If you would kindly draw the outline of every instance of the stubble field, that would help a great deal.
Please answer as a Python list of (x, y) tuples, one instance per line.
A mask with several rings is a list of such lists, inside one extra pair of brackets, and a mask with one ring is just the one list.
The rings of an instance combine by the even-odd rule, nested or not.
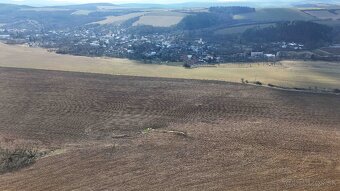
[(174, 66), (155, 64), (145, 64), (126, 59), (108, 58), (94, 58), (66, 55), (60, 55), (48, 52), (40, 48), (30, 48), (18, 46), (11, 46), (0, 43), (0, 66), (4, 67), (27, 68), (80, 72), (135, 76), (156, 77), (176, 78), (225, 81), (240, 83), (242, 78), (251, 81), (260, 81), (264, 84), (270, 84), (292, 88), (296, 87), (301, 88), (317, 88), (340, 89), (340, 64), (336, 62), (321, 62), (299, 61), (283, 61), (275, 64), (269, 63), (243, 63), (239, 64), (231, 63), (222, 64), (214, 67), (204, 67), (192, 69), (186, 69), (179, 64), (179, 66)]

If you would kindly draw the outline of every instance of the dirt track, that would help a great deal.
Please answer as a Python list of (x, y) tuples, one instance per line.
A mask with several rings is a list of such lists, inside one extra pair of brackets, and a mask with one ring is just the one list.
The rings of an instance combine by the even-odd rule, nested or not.
[(31, 166), (15, 172), (0, 175), (0, 190), (332, 190), (336, 191), (340, 183), (340, 96), (332, 95), (291, 92), (252, 86), (220, 82), (117, 76), (22, 69), (0, 68), (0, 140), (2, 146), (28, 144), (41, 149), (56, 150)]

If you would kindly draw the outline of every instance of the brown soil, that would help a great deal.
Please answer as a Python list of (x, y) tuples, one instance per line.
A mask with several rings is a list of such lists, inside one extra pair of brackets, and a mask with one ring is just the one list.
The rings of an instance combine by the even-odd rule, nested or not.
[(340, 181), (340, 96), (286, 91), (224, 82), (118, 76), (23, 69), (0, 68), (0, 139), (1, 147), (10, 147), (29, 144), (40, 149), (51, 150), (50, 154), (39, 159), (31, 166), (12, 172), (0, 175), (0, 190), (262, 190), (338, 190)]

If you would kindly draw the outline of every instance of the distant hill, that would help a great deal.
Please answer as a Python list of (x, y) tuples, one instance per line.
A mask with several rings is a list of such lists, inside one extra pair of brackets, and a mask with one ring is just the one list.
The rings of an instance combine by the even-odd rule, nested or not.
[(94, 10), (98, 6), (115, 6), (131, 8), (171, 8), (175, 9), (180, 8), (198, 8), (216, 6), (240, 6), (263, 7), (289, 7), (303, 5), (314, 6), (318, 4), (326, 4), (333, 5), (340, 4), (338, 0), (284, 0), (275, 0), (277, 1), (269, 0), (254, 0), (232, 1), (228, 1), (224, 2), (216, 0), (215, 1), (193, 0), (192, 2), (178, 3), (171, 3), (167, 4), (155, 3), (125, 3), (121, 4), (101, 3), (94, 3), (75, 5), (71, 3), (66, 3), (61, 1), (43, 0), (7, 0), (3, 0), (2, 3), (13, 4), (17, 4), (34, 6), (43, 7), (57, 7), (62, 8), (73, 9)]
[(99, 6), (100, 7), (119, 7), (119, 6), (114, 4), (108, 3), (91, 3), (87, 4), (72, 5), (58, 6), (49, 6), (54, 8), (69, 9), (86, 10), (97, 10)]

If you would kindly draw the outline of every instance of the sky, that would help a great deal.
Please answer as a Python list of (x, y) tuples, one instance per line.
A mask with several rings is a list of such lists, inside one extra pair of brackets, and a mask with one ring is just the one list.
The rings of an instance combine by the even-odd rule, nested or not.
[(115, 4), (134, 3), (142, 3), (163, 4), (172, 4), (176, 3), (195, 2), (206, 2), (210, 3), (223, 2), (246, 2), (267, 3), (290, 3), (297, 2), (302, 3), (300, 2), (309, 3), (316, 2), (329, 3), (340, 2), (340, 0), (0, 0), (0, 3), (9, 3), (27, 5), (60, 5), (73, 4), (94, 3), (111, 3)]
[[(46, 5), (47, 4), (73, 4), (92, 3), (101, 3), (103, 2), (120, 4), (127, 3), (148, 3), (161, 4), (159, 3), (166, 4), (176, 3), (193, 2), (241, 2), (246, 0), (45, 0)], [(34, 4), (39, 2), (40, 4), (41, 0), (0, 0), (0, 3), (7, 3), (11, 2), (19, 4)]]

